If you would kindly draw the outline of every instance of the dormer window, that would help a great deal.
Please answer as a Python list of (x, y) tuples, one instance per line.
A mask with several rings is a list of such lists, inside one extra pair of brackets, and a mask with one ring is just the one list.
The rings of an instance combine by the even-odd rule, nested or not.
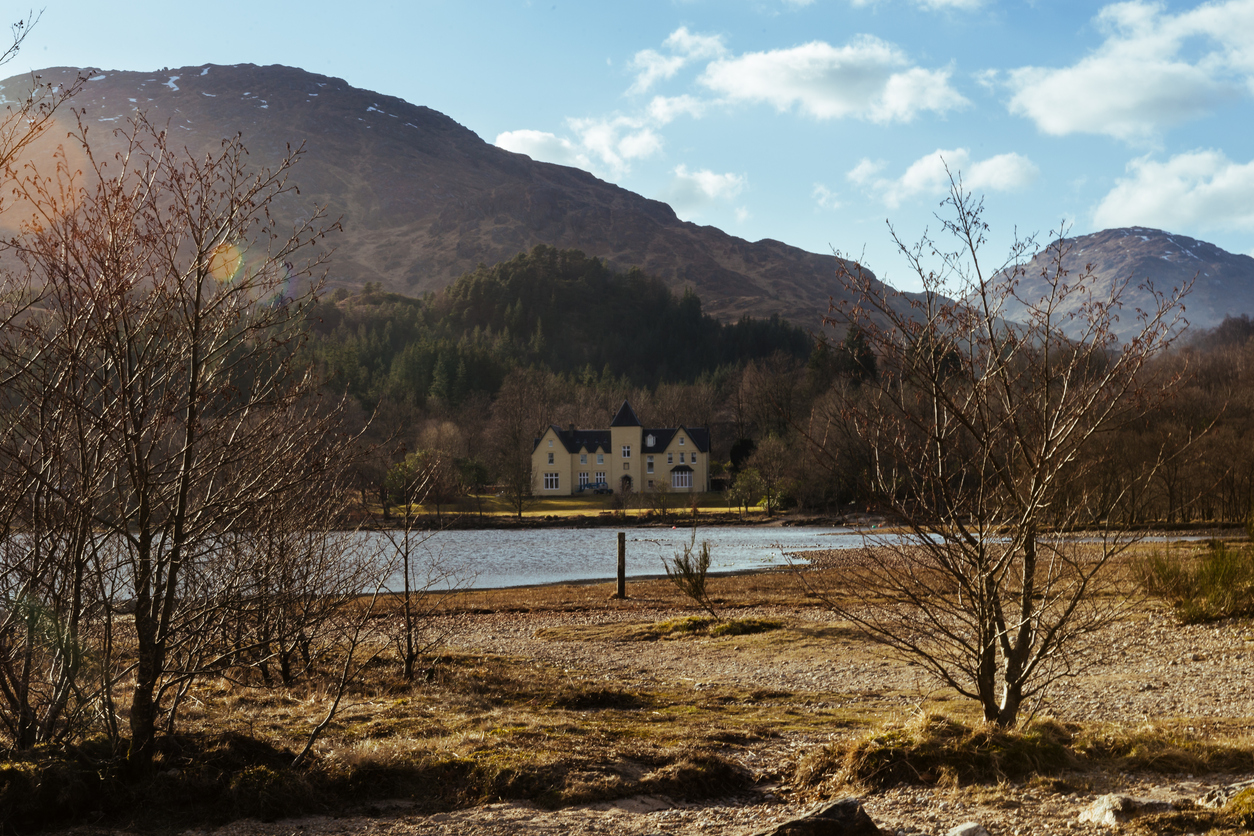
[(651, 448), (655, 446), (656, 439), (654, 435), (651, 434), (646, 437), (646, 446)]

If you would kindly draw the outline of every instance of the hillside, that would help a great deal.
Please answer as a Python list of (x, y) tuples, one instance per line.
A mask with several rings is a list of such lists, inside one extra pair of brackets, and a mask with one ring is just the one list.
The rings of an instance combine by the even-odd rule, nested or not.
[[(306, 155), (294, 174), (302, 196), (282, 207), (292, 219), (314, 203), (327, 205), (331, 219), (340, 218), (343, 226), (330, 278), (333, 285), (358, 288), (368, 281), (410, 296), (439, 289), (481, 264), (496, 264), (540, 244), (581, 250), (623, 271), (635, 265), (679, 292), (691, 287), (702, 299), (708, 312), (727, 322), (748, 313), (761, 318), (775, 313), (810, 328), (818, 324), (831, 296), (840, 296), (834, 256), (809, 253), (774, 240), (748, 242), (714, 228), (680, 221), (669, 206), (604, 182), (581, 170), (541, 162), (494, 147), (446, 115), (399, 99), (355, 88), (340, 80), (285, 66), (210, 66), (146, 72), (96, 71), (71, 104), (82, 112), (94, 143), (111, 153), (119, 147), (113, 134), (136, 109), (144, 109), (156, 124), (166, 124), (194, 150), (214, 147), (223, 136), (241, 132), (256, 166), (274, 165), (290, 146), (304, 145)], [(3, 81), (0, 94), (15, 100), (30, 83), (24, 75)], [(68, 83), (80, 70), (59, 68), (40, 71), (45, 81)], [(63, 124), (48, 134), (60, 141), (71, 124)]]
[[(1063, 266), (1071, 276), (1079, 276), (1086, 268), (1091, 269), (1096, 290), (1107, 291), (1113, 282), (1130, 278), (1117, 330), (1121, 337), (1136, 331), (1136, 308), (1147, 309), (1151, 302), (1144, 284), (1166, 293), (1193, 280), (1193, 289), (1185, 301), (1185, 314), (1191, 329), (1208, 329), (1219, 325), (1225, 316), (1254, 312), (1254, 257), (1227, 252), (1209, 243), (1155, 229), (1135, 227), (1108, 230), (1063, 240)], [(1026, 300), (1040, 298), (1045, 292), (1040, 272), (1055, 251), (1051, 245), (1033, 258), (1019, 287), (1020, 298)], [(1006, 316), (1014, 320), (1023, 306), (1007, 306)], [(1081, 296), (1073, 295), (1073, 305), (1081, 304)]]

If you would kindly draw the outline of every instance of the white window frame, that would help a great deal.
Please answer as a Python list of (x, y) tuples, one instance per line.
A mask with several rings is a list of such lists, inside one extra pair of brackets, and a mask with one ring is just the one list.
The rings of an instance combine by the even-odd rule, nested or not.
[(554, 457), (554, 453), (551, 452), (547, 454), (548, 458), (547, 460), (547, 464), (552, 465), (555, 463)]
[(674, 464), (674, 456), (673, 452), (667, 452), (667, 464)]
[(589, 482), (589, 473), (585, 471), (581, 471), (579, 474), (579, 483), (580, 487), (585, 487)]
[(546, 472), (544, 475), (544, 490), (556, 490), (560, 489), (560, 481), (558, 472)]
[(671, 475), (673, 488), (691, 488), (692, 484), (692, 471), (675, 472), (673, 471)]
[(654, 473), (654, 456), (650, 455), (646, 457), (646, 469), (647, 473)]
[(682, 446), (685, 444), (685, 437), (681, 435), (678, 440), (679, 445)]
[(587, 453), (580, 453), (580, 465), (587, 465)]
[(631, 458), (631, 445), (622, 445), (622, 458), (627, 459)]
[(596, 453), (596, 464), (600, 465), (604, 464), (604, 453)]
[(606, 483), (606, 472), (602, 471), (597, 471), (595, 475), (596, 475), (595, 481), (601, 483)]

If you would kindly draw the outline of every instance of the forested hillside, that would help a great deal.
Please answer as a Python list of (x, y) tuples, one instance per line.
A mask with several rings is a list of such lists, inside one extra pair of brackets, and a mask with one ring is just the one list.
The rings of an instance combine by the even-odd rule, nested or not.
[(312, 338), (308, 348), (333, 384), (343, 385), (370, 410), (383, 399), (425, 408), (431, 401), (454, 408), (471, 395), (494, 396), (511, 368), (534, 366), (583, 382), (615, 378), (631, 386), (654, 388), (662, 383), (688, 382), (779, 353), (803, 360), (810, 355), (812, 339), (808, 333), (777, 318), (723, 324), (703, 312), (700, 299), (690, 291), (677, 297), (663, 282), (636, 269), (621, 274), (577, 250), (560, 250), (542, 245), (511, 260), (467, 274), (441, 292), (418, 299), (382, 292), (372, 284), (358, 296), (342, 291), (314, 307), (310, 315)]

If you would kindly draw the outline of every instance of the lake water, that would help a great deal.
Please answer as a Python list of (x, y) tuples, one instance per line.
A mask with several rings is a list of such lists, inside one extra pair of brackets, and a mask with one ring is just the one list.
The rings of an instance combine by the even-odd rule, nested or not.
[[(617, 531), (613, 529), (558, 529), (449, 531), (433, 533), (422, 545), (423, 555), (479, 589), (500, 588), (551, 583), (614, 579), (617, 571)], [(711, 572), (722, 573), (786, 565), (785, 553), (822, 549), (855, 547), (863, 544), (863, 535), (846, 528), (710, 526), (697, 528), (697, 543), (707, 539), (711, 545)], [(664, 575), (662, 560), (673, 558), (693, 536), (690, 527), (626, 529), (626, 569), (628, 577)]]
[[(418, 549), (417, 576), (423, 576), (429, 564), (450, 576), (432, 584), (434, 588), (451, 585), (487, 589), (555, 583), (615, 579), (617, 570), (617, 530), (610, 528), (586, 529), (556, 528), (552, 529), (447, 531), (432, 533)], [(877, 541), (899, 540), (899, 535), (868, 532), (838, 527), (764, 527), (712, 526), (697, 528), (697, 543), (707, 539), (711, 545), (711, 573), (724, 573), (788, 565), (785, 554), (815, 550), (860, 547), (869, 537)], [(658, 528), (626, 529), (626, 570), (628, 578), (664, 575), (663, 558), (672, 559), (692, 538), (692, 528), (680, 526), (672, 529)], [(1206, 536), (1146, 536), (1145, 541), (1198, 540)], [(402, 588), (399, 575), (388, 582), (391, 589)], [(375, 547), (382, 546), (383, 535), (371, 534)]]

